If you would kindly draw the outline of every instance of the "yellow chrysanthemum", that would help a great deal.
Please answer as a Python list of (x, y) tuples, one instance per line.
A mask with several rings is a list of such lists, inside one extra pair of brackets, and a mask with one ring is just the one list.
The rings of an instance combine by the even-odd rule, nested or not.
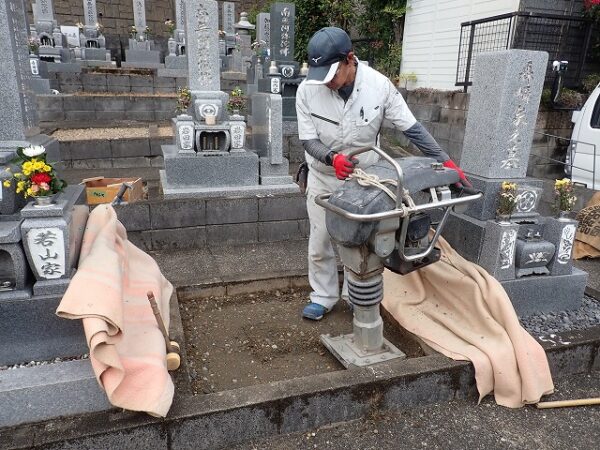
[(3, 186), (7, 188), (8, 188), (12, 185), (11, 184), (10, 180), (6, 180), (3, 182)]
[(26, 182), (24, 181), (19, 181), (18, 183), (17, 181), (16, 193), (20, 193), (24, 191), (25, 189)]
[(46, 172), (50, 172), (52, 169), (52, 167), (46, 164), (45, 164), (43, 168), (42, 167), (42, 171), (48, 173)]
[(31, 170), (29, 169), (23, 168), (23, 175), (28, 176), (31, 174)]
[(32, 196), (34, 195), (33, 190), (29, 187), (26, 192), (26, 196)]
[(502, 184), (502, 190), (515, 190), (516, 188), (516, 184), (505, 181)]

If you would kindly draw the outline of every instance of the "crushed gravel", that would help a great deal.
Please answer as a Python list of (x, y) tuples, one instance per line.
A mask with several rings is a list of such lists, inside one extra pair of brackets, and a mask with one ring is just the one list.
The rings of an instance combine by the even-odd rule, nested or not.
[(53, 364), (62, 362), (89, 359), (89, 354), (86, 353), (82, 355), (70, 357), (58, 357), (51, 360), (41, 361), (35, 361), (25, 362), (17, 364), (0, 366), (0, 371), (7, 370), (14, 370), (23, 368), (27, 368), (37, 366), (41, 366)]
[(59, 129), (52, 133), (52, 137), (60, 141), (95, 140), (103, 139), (110, 140), (132, 138), (166, 137), (173, 136), (172, 127), (168, 126), (154, 127), (151, 129), (147, 126), (142, 127), (92, 128), (64, 129)]
[(592, 297), (584, 296), (581, 307), (576, 310), (534, 314), (520, 319), (523, 326), (528, 332), (535, 336), (540, 336), (568, 331), (581, 330), (597, 326), (600, 326), (600, 302)]

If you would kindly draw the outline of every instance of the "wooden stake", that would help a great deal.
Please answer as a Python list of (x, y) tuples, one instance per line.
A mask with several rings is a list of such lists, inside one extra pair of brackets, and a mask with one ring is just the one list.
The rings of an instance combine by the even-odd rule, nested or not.
[(595, 398), (579, 399), (558, 401), (542, 402), (536, 403), (536, 407), (539, 409), (579, 406), (594, 405), (600, 404), (600, 396)]

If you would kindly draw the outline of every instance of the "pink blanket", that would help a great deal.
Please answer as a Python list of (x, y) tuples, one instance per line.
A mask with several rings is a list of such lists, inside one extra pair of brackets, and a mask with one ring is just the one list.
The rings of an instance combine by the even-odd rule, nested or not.
[(553, 384), (546, 355), (540, 344), (522, 328), (511, 302), (500, 283), (480, 267), (466, 260), (457, 253), (441, 237), (438, 246), (442, 251), (441, 261), (404, 276), (398, 275), (388, 271), (384, 272), (384, 299), (382, 304), (404, 328), (422, 339), (435, 350), (455, 360), (470, 360), (474, 366), (477, 387), (481, 398), (493, 391), (498, 404), (509, 407), (520, 407), (527, 403), (537, 403), (542, 395), (553, 393)]
[(166, 367), (166, 352), (165, 343), (146, 295), (149, 290), (154, 293), (167, 329), (169, 325), (169, 301), (173, 290), (172, 286), (164, 277), (153, 259), (128, 241), (125, 228), (117, 219), (115, 210), (109, 205), (99, 205), (90, 214), (84, 235), (78, 269), (56, 312), (61, 317), (71, 319), (83, 319), (84, 330), (90, 350), (90, 360), (98, 381), (105, 390), (112, 405), (128, 410), (143, 411), (156, 416), (165, 417), (173, 400), (174, 386)]

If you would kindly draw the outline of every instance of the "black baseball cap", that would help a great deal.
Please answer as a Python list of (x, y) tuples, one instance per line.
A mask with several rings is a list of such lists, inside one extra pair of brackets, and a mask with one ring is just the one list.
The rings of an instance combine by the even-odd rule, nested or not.
[(346, 59), (348, 53), (352, 51), (352, 43), (350, 38), (344, 30), (336, 27), (325, 27), (316, 32), (311, 38), (308, 44), (308, 58), (309, 70), (306, 79), (309, 84), (325, 84), (332, 80), (336, 72), (340, 62)]

